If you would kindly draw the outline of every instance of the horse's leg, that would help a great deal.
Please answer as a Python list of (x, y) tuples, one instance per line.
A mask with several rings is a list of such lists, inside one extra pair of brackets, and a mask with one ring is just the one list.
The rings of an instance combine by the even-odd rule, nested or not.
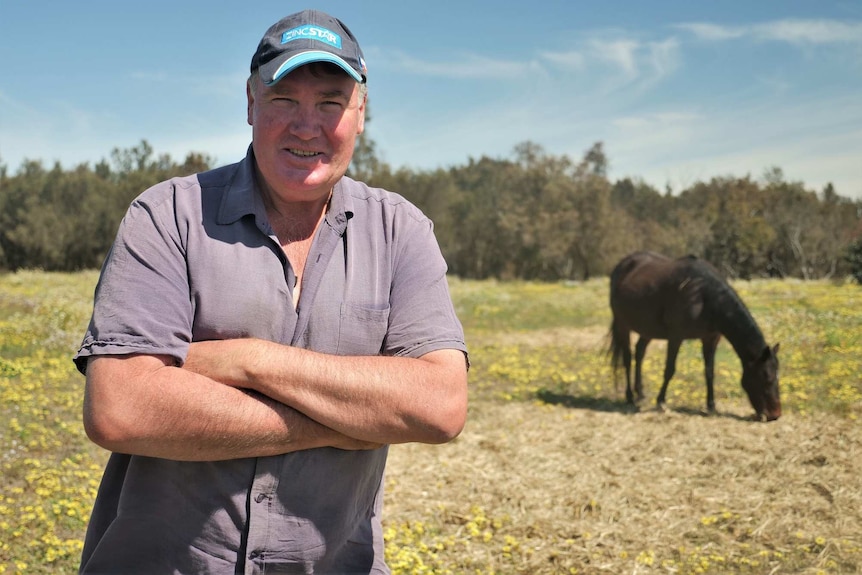
[(640, 335), (635, 347), (635, 393), (637, 398), (637, 402), (640, 403), (644, 398), (642, 375), (642, 364), (646, 349), (651, 340), (651, 339)]
[(709, 413), (716, 413), (714, 394), (714, 363), (717, 346), (721, 336), (709, 336), (702, 339), (702, 354), (704, 362), (704, 367), (707, 390), (707, 409)]
[(626, 332), (624, 337), (620, 336), (620, 341), (622, 344), (622, 356), (626, 379), (626, 399), (627, 403), (634, 405), (635, 401), (634, 395), (632, 389), (631, 366), (632, 358), (630, 342), (630, 332)]
[(682, 340), (678, 339), (669, 339), (667, 345), (667, 352), (663, 383), (656, 402), (658, 409), (664, 410), (666, 402), (666, 393), (668, 385), (675, 372), (675, 364)]
[(632, 390), (631, 371), (631, 332), (628, 328), (624, 327), (618, 322), (615, 316), (611, 325), (611, 343), (612, 363), (614, 367), (614, 384), (616, 387), (616, 370), (621, 363), (625, 371), (626, 385), (626, 402), (630, 404), (635, 404)]

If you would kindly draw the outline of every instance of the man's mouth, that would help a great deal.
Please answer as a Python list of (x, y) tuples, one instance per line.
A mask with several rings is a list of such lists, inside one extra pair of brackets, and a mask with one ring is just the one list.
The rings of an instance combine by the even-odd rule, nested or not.
[(318, 155), (318, 152), (301, 150), (297, 149), (289, 149), (289, 152), (297, 156), (304, 157), (312, 157)]

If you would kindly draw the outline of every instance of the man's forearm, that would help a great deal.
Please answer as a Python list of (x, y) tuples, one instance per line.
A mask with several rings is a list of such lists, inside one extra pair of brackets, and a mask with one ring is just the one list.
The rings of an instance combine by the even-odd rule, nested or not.
[(160, 360), (146, 356), (125, 358), (105, 357), (91, 360), (89, 365), (84, 413), (84, 421), (88, 434), (94, 442), (112, 451), (178, 460), (218, 460), (273, 455), (310, 448), (328, 446), (352, 449), (374, 448), (378, 445), (358, 441), (321, 425), (296, 410), (258, 393), (232, 388), (185, 370), (155, 363)]
[(466, 416), (466, 366), (463, 353), (455, 350), (433, 352), (419, 359), (387, 357), (346, 357), (327, 355), (256, 339), (239, 339), (194, 343), (191, 347), (185, 368), (235, 387), (250, 388), (292, 407), (325, 426), (357, 439), (383, 443), (418, 442), (439, 443), (451, 440), (462, 430)]

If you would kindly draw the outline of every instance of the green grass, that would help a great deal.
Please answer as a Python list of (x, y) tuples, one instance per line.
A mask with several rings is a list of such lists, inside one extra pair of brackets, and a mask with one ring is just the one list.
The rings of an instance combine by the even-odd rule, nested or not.
[(472, 332), (478, 336), (486, 332), (514, 330), (518, 331), (543, 330), (559, 327), (588, 327), (596, 324), (609, 325), (610, 318), (606, 280), (594, 280), (584, 283), (553, 283), (474, 281), (462, 281), (455, 279), (450, 281), (458, 314), (467, 332)]
[(105, 454), (88, 442), (81, 425), (82, 379), (70, 361), (88, 320), (96, 274), (92, 272), (77, 274), (53, 274), (34, 272), (23, 272), (0, 276), (0, 441), (0, 474), (4, 478), (0, 490), (0, 573), (75, 573), (81, 549), (83, 534), (101, 474)]
[[(471, 385), (480, 397), (526, 400), (566, 396), (582, 401), (621, 402), (624, 376), (618, 373), (616, 386), (604, 352), (605, 340), (575, 347), (575, 340), (566, 338), (578, 330), (600, 335), (607, 332), (611, 317), (607, 302), (607, 278), (579, 284), (547, 284), (452, 281), (452, 291), (470, 343), (473, 362)], [(854, 284), (767, 280), (734, 283), (760, 326), (769, 344), (780, 343), (782, 405), (785, 411), (804, 414), (815, 410), (853, 418), (858, 417), (862, 395), (862, 287)], [(680, 350), (676, 373), (668, 389), (668, 403), (698, 409), (705, 406), (705, 386), (699, 341), (686, 341)], [(716, 399), (746, 397), (740, 385), (741, 366), (729, 343), (721, 341), (716, 358)], [(645, 392), (653, 397), (658, 392), (664, 367), (664, 347), (659, 341), (649, 346), (644, 364)]]
[[(107, 454), (88, 442), (81, 425), (83, 379), (70, 362), (88, 321), (97, 272), (65, 274), (24, 272), (0, 275), (0, 476), (0, 573), (75, 573), (84, 531)], [(610, 322), (606, 279), (564, 284), (451, 280), (452, 292), (472, 352), (471, 403), (525, 401), (615, 410), (623, 408), (623, 395), (608, 366), (601, 339)], [(785, 412), (800, 414), (824, 412), (855, 420), (862, 411), (862, 289), (859, 285), (770, 280), (735, 283), (770, 343), (780, 342), (782, 400)], [(704, 405), (705, 395), (699, 346), (689, 341), (682, 348), (668, 398), (669, 404), (697, 409)], [(739, 383), (740, 364), (728, 344), (720, 344), (716, 372), (718, 401), (745, 398)], [(644, 369), (649, 394), (656, 395), (665, 357), (659, 345), (652, 344)], [(406, 565), (394, 572), (406, 575), (411, 569)], [(480, 537), (472, 545), (483, 545)]]

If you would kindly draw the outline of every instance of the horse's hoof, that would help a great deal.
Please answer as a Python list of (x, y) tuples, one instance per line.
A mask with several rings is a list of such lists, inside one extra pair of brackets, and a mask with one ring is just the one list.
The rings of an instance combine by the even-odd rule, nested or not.
[(656, 404), (656, 411), (663, 413), (667, 413), (667, 407), (666, 403), (662, 402)]

